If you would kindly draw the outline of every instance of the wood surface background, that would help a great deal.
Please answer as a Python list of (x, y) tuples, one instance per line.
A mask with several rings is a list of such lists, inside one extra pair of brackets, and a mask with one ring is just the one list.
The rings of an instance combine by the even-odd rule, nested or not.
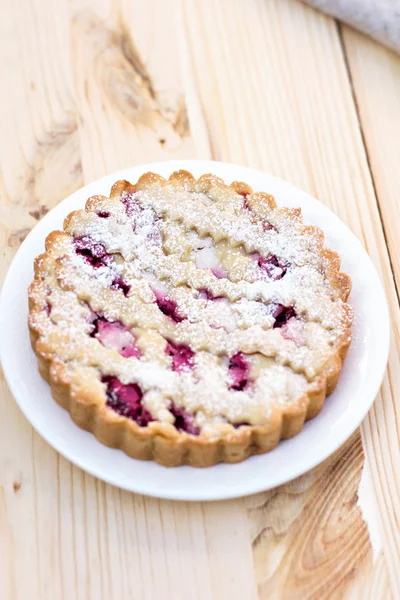
[(0, 1), (0, 119), (0, 276), (4, 275), (17, 248), (37, 221), (64, 197), (86, 183), (116, 169), (155, 160), (178, 158), (216, 159), (250, 165), (281, 176), (321, 199), (354, 231), (369, 252), (384, 281), (391, 310), (393, 337), (388, 371), (380, 395), (361, 428), (336, 455), (315, 470), (283, 487), (245, 499), (218, 503), (175, 503), (145, 498), (113, 488), (80, 471), (53, 451), (25, 421), (0, 374), (0, 599), (4, 600), (154, 600), (241, 600), (400, 599), (400, 454), (400, 352), (398, 287), (400, 283), (400, 58), (368, 39), (294, 0), (4, 0)]

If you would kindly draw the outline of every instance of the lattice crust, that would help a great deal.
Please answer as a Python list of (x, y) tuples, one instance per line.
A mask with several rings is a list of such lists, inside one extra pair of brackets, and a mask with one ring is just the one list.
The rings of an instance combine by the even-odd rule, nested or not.
[(114, 184), (109, 198), (97, 195), (88, 199), (85, 210), (73, 212), (64, 221), (64, 231), (54, 231), (46, 239), (46, 252), (35, 260), (35, 277), (29, 291), (31, 339), (43, 377), (50, 383), (54, 398), (66, 408), (78, 425), (93, 432), (99, 440), (136, 458), (153, 459), (167, 466), (182, 464), (207, 466), (220, 461), (235, 462), (272, 449), (281, 438), (295, 436), (306, 420), (318, 414), (326, 395), (334, 389), (350, 342), (352, 313), (347, 301), (351, 285), (349, 277), (339, 271), (339, 255), (325, 248), (323, 233), (316, 227), (303, 224), (300, 209), (278, 208), (272, 195), (256, 192), (240, 181), (228, 185), (213, 175), (204, 175), (197, 180), (189, 173), (179, 170), (167, 180), (148, 172), (134, 185), (122, 180)]

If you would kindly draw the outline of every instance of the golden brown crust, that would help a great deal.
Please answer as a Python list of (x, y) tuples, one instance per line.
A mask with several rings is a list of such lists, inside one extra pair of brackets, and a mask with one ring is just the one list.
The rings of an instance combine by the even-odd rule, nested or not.
[[(155, 461), (165, 466), (176, 466), (185, 464), (197, 467), (207, 467), (220, 462), (233, 463), (242, 461), (254, 454), (261, 454), (274, 449), (280, 440), (295, 436), (302, 428), (305, 421), (314, 418), (322, 408), (325, 399), (335, 388), (351, 339), (350, 327), (351, 319), (350, 313), (343, 331), (343, 339), (323, 371), (308, 387), (308, 392), (286, 407), (272, 407), (269, 423), (262, 425), (243, 425), (217, 438), (193, 435), (179, 431), (171, 424), (151, 421), (146, 427), (139, 427), (135, 422), (108, 409), (104, 403), (104, 385), (100, 382), (75, 381), (70, 378), (66, 365), (46, 349), (46, 344), (42, 342), (33, 317), (45, 309), (45, 302), (36, 289), (51, 266), (50, 258), (55, 248), (69, 234), (55, 230), (46, 238), (46, 252), (36, 258), (34, 265), (34, 279), (29, 290), (29, 325), (32, 346), (37, 356), (40, 374), (50, 385), (52, 394), (56, 401), (69, 412), (74, 422), (80, 427), (93, 433), (99, 441), (108, 446), (120, 449), (133, 458)], [(222, 191), (231, 189), (247, 198), (249, 206), (254, 206), (257, 211), (270, 211), (276, 208), (275, 199), (268, 194), (252, 192), (252, 188), (243, 182), (235, 182), (228, 186), (219, 178), (212, 175), (203, 175), (197, 180), (187, 171), (177, 171), (170, 176), (169, 181), (178, 185), (189, 186), (197, 191), (209, 192), (213, 187)], [(313, 226), (305, 225), (304, 232), (316, 238), (326, 265), (326, 275), (342, 300), (346, 303), (351, 287), (351, 281), (348, 275), (340, 272), (340, 258), (334, 251), (323, 248), (324, 238), (323, 231)], [(167, 180), (154, 173), (145, 173), (134, 186), (126, 181), (118, 181), (112, 186), (110, 198), (119, 197), (123, 191), (136, 191), (151, 184), (167, 185)], [(94, 196), (87, 201), (85, 210), (92, 212), (100, 196)], [(301, 219), (301, 210), (279, 209), (295, 219)], [(79, 215), (79, 211), (68, 215), (64, 222), (65, 229)]]

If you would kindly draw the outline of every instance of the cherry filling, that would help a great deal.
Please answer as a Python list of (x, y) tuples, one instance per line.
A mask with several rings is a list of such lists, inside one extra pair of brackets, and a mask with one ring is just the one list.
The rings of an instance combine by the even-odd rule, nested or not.
[(124, 282), (122, 278), (118, 276), (117, 276), (113, 281), (110, 287), (111, 289), (116, 290), (120, 290), (123, 292), (124, 296), (127, 296), (131, 288), (131, 286)]
[[(263, 219), (261, 223), (264, 230), (267, 231), (274, 230), (272, 231), (277, 231), (276, 227), (264, 219)], [(243, 209), (249, 211), (251, 211), (251, 207), (249, 205), (247, 196), (249, 195), (244, 193), (239, 192), (243, 197), (244, 195)]]
[[(104, 266), (110, 266), (113, 261), (112, 255), (107, 252), (103, 244), (97, 243), (85, 236), (81, 238), (76, 238), (74, 242), (77, 254), (81, 256), (94, 268), (98, 268)], [(110, 288), (116, 290), (121, 290), (125, 296), (127, 296), (131, 288), (120, 276), (116, 276), (112, 282)]]
[(191, 370), (194, 365), (194, 357), (195, 353), (191, 349), (190, 347), (184, 344), (177, 344), (167, 339), (167, 345), (165, 351), (167, 355), (171, 356), (172, 360), (172, 370), (178, 372)]
[(133, 198), (131, 194), (125, 194), (121, 199), (122, 203), (124, 204), (126, 213), (128, 217), (135, 220), (138, 215), (143, 211), (143, 208), (137, 200)]
[(151, 243), (159, 245), (162, 240), (160, 231), (156, 223), (159, 219), (149, 207), (145, 207), (140, 204), (137, 199), (133, 198), (131, 194), (127, 194), (121, 200), (125, 207), (125, 210), (127, 215), (131, 221), (133, 231), (137, 233), (139, 232), (144, 233), (145, 236)]
[(281, 334), (284, 338), (293, 342), (299, 347), (305, 345), (306, 341), (306, 331), (303, 323), (299, 319), (291, 318), (283, 325), (280, 330)]
[(222, 279), (227, 277), (227, 273), (226, 272), (223, 268), (219, 267), (212, 267), (211, 270), (215, 277), (219, 279)]
[(273, 281), (281, 279), (286, 273), (289, 265), (280, 263), (278, 259), (275, 255), (271, 255), (267, 257), (261, 257), (256, 253), (254, 258), (257, 258), (259, 266), (263, 273), (265, 273), (269, 279), (273, 280)]
[(94, 268), (98, 268), (102, 266), (109, 266), (113, 260), (112, 255), (108, 254), (103, 244), (95, 242), (87, 236), (74, 239), (74, 243), (77, 254), (81, 256)]
[(226, 297), (222, 296), (213, 296), (210, 291), (204, 288), (199, 290), (199, 298), (208, 300), (213, 301), (223, 300)]
[(238, 391), (242, 391), (248, 387), (249, 381), (248, 377), (249, 373), (249, 366), (242, 352), (238, 352), (238, 353), (231, 357), (229, 364), (229, 369), (231, 377), (233, 383), (230, 385), (229, 389)]
[(288, 322), (292, 318), (297, 316), (293, 306), (286, 307), (281, 304), (277, 304), (273, 305), (269, 305), (272, 307), (271, 315), (276, 319), (274, 323), (273, 328), (280, 328)]
[(134, 335), (121, 323), (119, 321), (111, 322), (103, 317), (98, 317), (92, 322), (93, 326), (93, 329), (90, 335), (100, 341), (105, 347), (115, 349), (124, 357), (128, 358), (131, 357), (140, 358), (141, 352), (134, 342), (136, 341)]
[(168, 317), (174, 322), (177, 323), (181, 322), (186, 318), (179, 314), (177, 303), (173, 300), (167, 295), (163, 295), (162, 293), (158, 291), (153, 289), (153, 292), (156, 298), (156, 302), (161, 312)]
[(117, 377), (107, 375), (102, 377), (102, 382), (107, 385), (107, 405), (119, 415), (124, 416), (133, 420), (140, 426), (145, 426), (150, 422), (154, 420), (151, 414), (142, 404), (142, 399), (143, 395), (139, 386), (136, 383), (124, 385)]
[(272, 224), (265, 220), (262, 221), (262, 226), (265, 231), (268, 231), (272, 230), (277, 232), (278, 230)]
[(172, 402), (169, 409), (172, 414), (175, 418), (174, 426), (180, 431), (183, 431), (189, 434), (195, 435), (199, 435), (200, 431), (200, 428), (194, 424), (194, 417), (183, 409), (178, 407)]

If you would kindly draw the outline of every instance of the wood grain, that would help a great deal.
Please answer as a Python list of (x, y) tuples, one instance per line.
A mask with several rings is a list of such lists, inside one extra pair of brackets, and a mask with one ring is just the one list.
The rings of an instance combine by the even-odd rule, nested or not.
[(379, 516), (382, 523), (382, 532), (385, 541), (383, 549), (394, 596), (400, 598), (400, 581), (397, 567), (400, 563), (400, 525), (399, 520), (400, 492), (400, 454), (399, 450), (400, 428), (400, 414), (398, 408), (400, 385), (398, 373), (398, 362), (400, 354), (399, 315), (396, 301), (399, 295), (400, 257), (395, 226), (399, 210), (397, 202), (400, 196), (400, 187), (395, 185), (400, 164), (399, 157), (400, 143), (399, 102), (400, 62), (398, 57), (375, 43), (369, 43), (360, 35), (347, 28), (343, 28), (343, 42), (348, 58), (348, 65), (356, 105), (363, 127), (364, 142), (376, 192), (379, 199), (380, 214), (389, 251), (396, 288), (397, 298), (393, 292), (390, 301), (395, 334), (392, 340), (392, 347), (387, 379), (382, 389), (382, 395), (371, 411), (364, 425), (363, 432), (364, 445), (371, 470), (380, 507)]
[[(388, 371), (380, 396), (361, 429), (327, 462), (290, 484), (244, 500), (206, 504), (165, 502), (126, 493), (92, 478), (64, 460), (34, 433), (17, 408), (1, 375), (0, 382), (0, 557), (0, 597), (6, 600), (47, 599), (241, 599), (399, 598), (400, 552), (398, 513), (400, 504), (399, 425), (399, 307), (396, 286), (400, 276), (400, 255), (396, 236), (398, 151), (400, 60), (354, 32), (339, 29), (335, 22), (294, 0), (146, 0), (59, 0), (55, 11), (46, 0), (5, 0), (0, 7), (1, 59), (1, 101), (0, 241), (2, 255), (0, 277), (28, 231), (50, 208), (81, 184), (128, 165), (173, 158), (214, 158), (265, 169), (311, 192), (329, 206), (350, 226), (368, 250), (384, 281), (395, 327)], [(368, 514), (359, 490), (361, 474), (368, 468), (363, 490), (370, 502)], [(378, 547), (371, 547), (372, 524), (379, 533)]]

